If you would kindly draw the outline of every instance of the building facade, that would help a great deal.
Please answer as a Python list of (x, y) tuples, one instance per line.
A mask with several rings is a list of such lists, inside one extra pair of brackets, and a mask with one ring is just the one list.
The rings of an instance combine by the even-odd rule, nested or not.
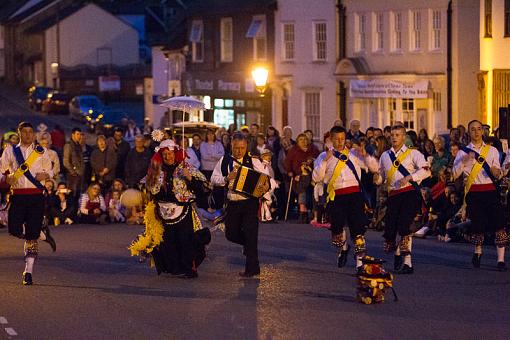
[(273, 125), (281, 130), (283, 126), (289, 125), (296, 131), (312, 130), (314, 136), (318, 138), (333, 125), (334, 120), (338, 118), (337, 97), (337, 83), (334, 73), (338, 55), (337, 45), (336, 0), (305, 1), (301, 0), (280, 0), (275, 15), (275, 66), (274, 77), (271, 81), (271, 87), (273, 95)]
[(259, 0), (247, 2), (223, 1), (202, 1), (190, 6), (188, 13), (188, 48), (185, 72), (182, 79), (182, 90), (184, 94), (193, 95), (203, 100), (207, 107), (203, 119), (227, 128), (231, 124), (235, 124), (239, 127), (246, 124), (257, 123), (265, 127), (272, 122), (270, 101), (272, 97), (268, 91), (263, 98), (256, 90), (250, 71), (256, 66), (265, 66), (272, 75), (274, 71), (274, 11), (276, 7), (276, 0)]
[(467, 0), (459, 1), (431, 0), (400, 1), (391, 3), (366, 0), (347, 0), (341, 2), (345, 8), (345, 17), (338, 19), (345, 20), (345, 57), (338, 62), (335, 73), (338, 81), (341, 95), (340, 101), (345, 103), (347, 120), (360, 119), (363, 128), (390, 125), (397, 121), (403, 122), (406, 127), (417, 131), (425, 127), (431, 134), (443, 132), (449, 127), (478, 117), (476, 69), (479, 59), (478, 43), (472, 44), (478, 35), (478, 27), (471, 24), (478, 21), (478, 1)]
[(494, 127), (500, 125), (498, 112), (500, 107), (508, 107), (510, 104), (510, 1), (506, 0), (480, 0), (480, 72), (478, 76), (479, 89), (480, 111), (483, 119), (489, 124)]

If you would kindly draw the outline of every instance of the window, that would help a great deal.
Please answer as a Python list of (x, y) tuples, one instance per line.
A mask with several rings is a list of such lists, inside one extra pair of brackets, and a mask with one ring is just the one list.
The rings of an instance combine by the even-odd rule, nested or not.
[(232, 18), (221, 18), (221, 29), (220, 33), (221, 37), (221, 62), (233, 62), (233, 27)]
[(504, 36), (506, 37), (510, 37), (510, 0), (505, 0), (505, 4), (504, 11), (505, 11), (504, 16), (504, 21), (505, 19), (504, 26)]
[(432, 24), (431, 45), (431, 50), (439, 50), (441, 47), (441, 11), (439, 10), (433, 10), (432, 13)]
[(355, 16), (356, 43), (356, 44), (355, 48), (356, 52), (364, 52), (366, 47), (366, 15), (364, 14), (359, 14)]
[(441, 93), (442, 92), (433, 92), (433, 108), (435, 112), (441, 112), (442, 110)]
[(411, 17), (411, 24), (412, 22), (411, 31), (411, 38), (410, 49), (413, 51), (417, 51), (421, 50), (421, 13), (418, 11), (413, 11)]
[(392, 18), (392, 51), (397, 51), (395, 52), (401, 51), (402, 47), (402, 13), (393, 13)]
[(193, 20), (190, 35), (190, 40), (192, 43), (192, 62), (203, 62), (204, 54), (204, 41), (203, 22), (200, 20)]
[(320, 92), (305, 92), (305, 102), (304, 109), (305, 107), (306, 128), (312, 131), (314, 136), (319, 136), (321, 132), (320, 129)]
[(374, 37), (375, 35), (373, 50), (375, 52), (382, 52), (384, 47), (384, 20), (383, 22), (384, 17), (383, 13), (376, 13), (374, 16)]
[(315, 22), (314, 25), (314, 60), (319, 61), (325, 61), (327, 58), (327, 42), (326, 35), (327, 37), (326, 28), (327, 27), (325, 22)]
[(485, 33), (484, 37), (488, 38), (492, 37), (492, 0), (485, 0), (484, 5), (484, 19)]
[(264, 15), (254, 16), (246, 35), (247, 38), (253, 38), (253, 52), (254, 60), (265, 60), (267, 55), (267, 49), (266, 26), (266, 19)]
[(403, 98), (402, 101), (402, 118), (404, 125), (407, 129), (414, 129), (415, 123), (414, 124), (415, 119), (414, 114), (414, 99), (410, 98)]
[(294, 60), (295, 35), (294, 34), (294, 24), (292, 23), (284, 23), (283, 26), (283, 60), (288, 61)]
[(389, 101), (389, 107), (390, 119), (390, 123), (389, 125), (393, 126), (397, 120), (397, 100), (394, 98), (390, 98)]

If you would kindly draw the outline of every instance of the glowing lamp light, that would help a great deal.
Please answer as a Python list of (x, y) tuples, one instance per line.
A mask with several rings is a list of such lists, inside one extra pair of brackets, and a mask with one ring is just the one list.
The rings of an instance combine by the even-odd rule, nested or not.
[(262, 97), (263, 96), (267, 86), (268, 75), (269, 73), (268, 69), (263, 67), (258, 67), (251, 71), (252, 77), (255, 83), (256, 88)]

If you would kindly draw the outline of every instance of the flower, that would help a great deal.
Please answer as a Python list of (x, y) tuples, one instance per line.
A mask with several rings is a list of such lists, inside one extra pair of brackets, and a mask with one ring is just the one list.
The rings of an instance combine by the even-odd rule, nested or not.
[(152, 139), (157, 142), (161, 142), (163, 140), (164, 136), (164, 135), (163, 131), (159, 130), (160, 129), (155, 129), (151, 134)]

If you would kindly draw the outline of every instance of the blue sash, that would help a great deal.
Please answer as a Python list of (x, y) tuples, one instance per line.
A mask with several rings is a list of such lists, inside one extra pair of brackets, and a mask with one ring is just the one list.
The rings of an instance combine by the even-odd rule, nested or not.
[[(19, 146), (13, 146), (13, 153), (19, 166), (26, 162)], [(38, 181), (37, 181), (31, 173), (29, 169), (28, 170), (24, 172), (24, 176), (33, 184), (37, 187), (36, 188), (44, 190), (46, 188)], [(38, 145), (34, 147), (41, 147)]]
[(492, 175), (489, 164), (487, 163), (485, 158), (481, 156), (478, 152), (467, 147), (461, 147), (460, 149), (466, 153), (467, 154), (471, 153), (471, 152), (475, 154), (476, 160), (477, 162), (482, 163), (482, 167), (488, 176), (495, 185), (496, 183), (496, 178)]
[[(392, 162), (395, 166), (398, 166), (397, 169), (404, 177), (410, 176), (411, 175), (409, 171), (400, 163), (395, 165), (395, 161), (398, 159), (393, 151), (389, 151), (388, 153)], [(421, 198), (420, 185), (416, 182), (411, 180), (409, 183), (410, 183), (420, 196)]]
[(361, 191), (365, 200), (365, 203), (370, 207), (368, 208), (372, 208), (371, 205), (372, 205), (368, 194), (363, 185), (358, 175), (355, 167), (351, 160), (346, 156), (340, 152), (336, 150), (333, 150), (333, 155), (340, 161), (345, 162), (345, 163), (349, 168), (355, 177), (359, 185)]

